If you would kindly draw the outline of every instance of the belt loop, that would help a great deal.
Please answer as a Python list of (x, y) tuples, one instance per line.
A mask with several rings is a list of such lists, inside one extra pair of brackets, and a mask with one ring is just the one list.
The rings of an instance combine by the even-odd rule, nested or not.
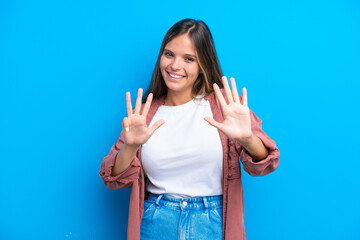
[(160, 199), (162, 198), (163, 194), (162, 194), (160, 195), (159, 195), (156, 201), (156, 204), (158, 207)]
[(208, 208), (208, 203), (206, 197), (203, 197), (204, 207), (207, 208)]

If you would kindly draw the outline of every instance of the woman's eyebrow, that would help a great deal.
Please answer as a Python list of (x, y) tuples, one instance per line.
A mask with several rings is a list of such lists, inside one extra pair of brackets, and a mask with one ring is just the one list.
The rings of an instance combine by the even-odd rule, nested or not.
[(196, 58), (196, 56), (191, 54), (185, 54), (185, 56), (189, 56), (195, 58)]
[[(189, 56), (195, 58), (196, 58), (196, 55), (190, 54), (184, 54), (184, 56)], [(175, 54), (170, 50), (165, 48), (164, 51), (171, 52), (169, 53)]]

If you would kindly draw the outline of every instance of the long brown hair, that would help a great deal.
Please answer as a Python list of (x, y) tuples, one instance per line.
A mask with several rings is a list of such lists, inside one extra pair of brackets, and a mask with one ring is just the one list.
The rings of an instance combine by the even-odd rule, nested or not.
[(217, 83), (221, 89), (223, 85), (221, 81), (222, 73), (217, 56), (212, 36), (208, 27), (202, 20), (187, 19), (183, 19), (172, 26), (166, 34), (163, 40), (149, 87), (143, 97), (143, 102), (145, 102), (148, 95), (151, 91), (153, 94), (153, 100), (167, 95), (167, 88), (160, 69), (160, 59), (163, 53), (166, 44), (177, 36), (187, 33), (193, 42), (201, 71), (197, 79), (194, 83), (192, 90), (192, 93), (194, 97), (199, 94), (203, 94), (206, 96), (213, 92), (213, 84)]

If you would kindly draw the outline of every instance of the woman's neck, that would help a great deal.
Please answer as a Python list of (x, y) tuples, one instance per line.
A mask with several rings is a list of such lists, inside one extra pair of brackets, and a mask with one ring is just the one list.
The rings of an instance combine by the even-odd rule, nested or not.
[(173, 92), (169, 92), (168, 90), (167, 96), (166, 94), (164, 105), (169, 106), (176, 106), (184, 104), (188, 102), (193, 99), (192, 94), (178, 94)]

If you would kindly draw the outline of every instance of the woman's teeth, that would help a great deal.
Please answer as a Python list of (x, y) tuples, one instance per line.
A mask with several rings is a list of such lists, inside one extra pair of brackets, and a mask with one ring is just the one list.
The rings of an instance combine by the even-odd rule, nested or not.
[(178, 79), (183, 77), (184, 76), (176, 75), (169, 73), (170, 76), (174, 78), (178, 78)]

